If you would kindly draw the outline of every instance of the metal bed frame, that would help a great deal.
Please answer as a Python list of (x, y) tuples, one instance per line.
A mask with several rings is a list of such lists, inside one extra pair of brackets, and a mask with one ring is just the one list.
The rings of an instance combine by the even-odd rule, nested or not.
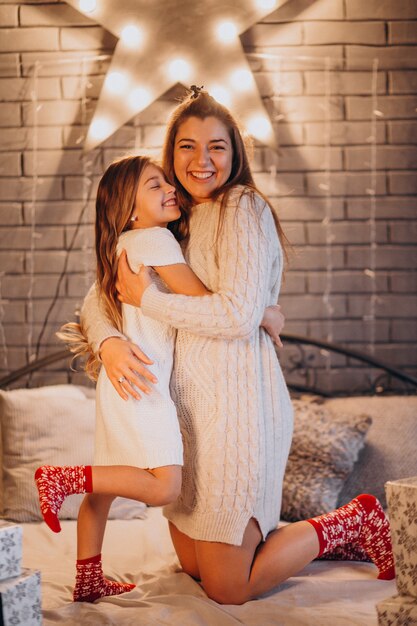
[[(297, 349), (297, 357), (291, 359), (291, 366), (283, 369), (288, 373), (301, 372), (307, 379), (307, 374), (311, 367), (311, 355), (307, 354), (306, 348), (316, 347), (322, 352), (340, 354), (375, 368), (381, 372), (374, 378), (368, 380), (368, 387), (365, 391), (362, 387), (360, 393), (373, 394), (390, 391), (390, 381), (393, 379), (402, 384), (401, 393), (406, 394), (417, 394), (417, 378), (398, 369), (367, 353), (349, 348), (339, 344), (305, 336), (289, 334), (282, 334), (281, 338), (284, 344), (296, 345)], [(53, 352), (26, 365), (0, 378), (0, 388), (3, 389), (28, 375), (28, 384), (32, 374), (48, 366), (64, 360), (73, 358), (70, 352), (66, 349), (62, 349)], [(331, 394), (306, 381), (306, 384), (295, 384), (288, 381), (288, 386), (291, 391), (299, 393), (312, 393), (326, 397), (336, 394)]]

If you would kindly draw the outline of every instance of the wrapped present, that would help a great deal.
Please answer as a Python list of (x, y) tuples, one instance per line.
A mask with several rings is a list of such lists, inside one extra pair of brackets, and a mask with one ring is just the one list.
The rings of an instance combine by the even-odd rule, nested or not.
[(417, 598), (417, 477), (413, 477), (385, 483), (390, 519), (392, 540), (395, 564), (397, 589), (400, 594)]
[(389, 598), (377, 604), (378, 622), (379, 626), (398, 626), (402, 625), (407, 626), (413, 626), (417, 625), (417, 599), (411, 596), (397, 595)]
[(3, 626), (41, 626), (42, 622), (41, 605), (41, 599), (40, 572), (27, 569), (23, 569), (21, 575), (0, 582), (0, 624)]
[(20, 575), (21, 571), (22, 545), (22, 529), (19, 525), (1, 520), (0, 521), (0, 581)]

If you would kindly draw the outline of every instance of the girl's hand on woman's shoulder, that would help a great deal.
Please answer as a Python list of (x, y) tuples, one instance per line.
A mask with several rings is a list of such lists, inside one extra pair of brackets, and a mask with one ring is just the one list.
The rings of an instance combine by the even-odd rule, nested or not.
[(265, 309), (263, 318), (261, 322), (261, 325), (266, 331), (270, 336), (274, 343), (279, 347), (283, 347), (280, 337), (280, 333), (282, 332), (284, 325), (285, 321), (285, 317), (281, 311), (280, 305), (271, 305)]
[(146, 381), (153, 383), (157, 382), (155, 376), (149, 371), (145, 365), (150, 365), (154, 362), (135, 344), (118, 337), (110, 337), (101, 344), (100, 353), (100, 357), (109, 378), (117, 392), (123, 400), (127, 400), (130, 395), (140, 401), (141, 395), (138, 390), (147, 394), (151, 393), (151, 388)]

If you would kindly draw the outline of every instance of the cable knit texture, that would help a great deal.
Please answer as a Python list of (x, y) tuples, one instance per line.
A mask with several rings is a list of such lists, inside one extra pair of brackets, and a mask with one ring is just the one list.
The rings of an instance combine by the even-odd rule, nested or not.
[[(192, 538), (240, 545), (249, 519), (255, 516), (264, 538), (279, 522), (283, 476), (292, 436), (292, 406), (272, 341), (265, 331), (259, 327), (266, 306), (277, 303), (282, 271), (282, 253), (272, 215), (262, 198), (238, 187), (230, 197), (217, 244), (215, 243), (219, 213), (219, 203), (203, 203), (193, 208), (190, 223), (190, 236), (185, 256), (194, 271), (214, 294), (208, 296), (192, 297), (162, 293), (154, 284), (146, 290), (142, 302), (142, 313), (178, 328), (170, 392), (177, 407), (184, 444), (183, 484), (180, 498), (163, 511), (177, 528)], [(106, 338), (105, 325), (93, 290), (83, 308), (83, 319), (89, 331), (89, 339), (96, 347)], [(110, 326), (107, 336), (115, 335)]]

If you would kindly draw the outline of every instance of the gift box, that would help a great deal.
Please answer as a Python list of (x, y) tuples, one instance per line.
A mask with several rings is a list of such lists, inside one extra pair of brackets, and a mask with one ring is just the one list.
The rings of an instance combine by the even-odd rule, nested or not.
[(410, 596), (398, 595), (387, 599), (377, 604), (378, 622), (379, 626), (390, 626), (397, 625), (412, 626), (417, 625), (417, 602), (416, 598)]
[(22, 530), (21, 526), (8, 522), (0, 520), (0, 581), (10, 578), (18, 576), (21, 574), (22, 543)]
[(417, 599), (417, 477), (413, 477), (394, 481), (387, 482), (385, 486), (389, 511), (393, 549), (396, 573), (396, 581), (398, 592), (406, 596), (411, 596)]
[(17, 577), (11, 578), (0, 582), (0, 624), (3, 626), (42, 626), (41, 601), (40, 572), (26, 569), (23, 569), (21, 574)]

